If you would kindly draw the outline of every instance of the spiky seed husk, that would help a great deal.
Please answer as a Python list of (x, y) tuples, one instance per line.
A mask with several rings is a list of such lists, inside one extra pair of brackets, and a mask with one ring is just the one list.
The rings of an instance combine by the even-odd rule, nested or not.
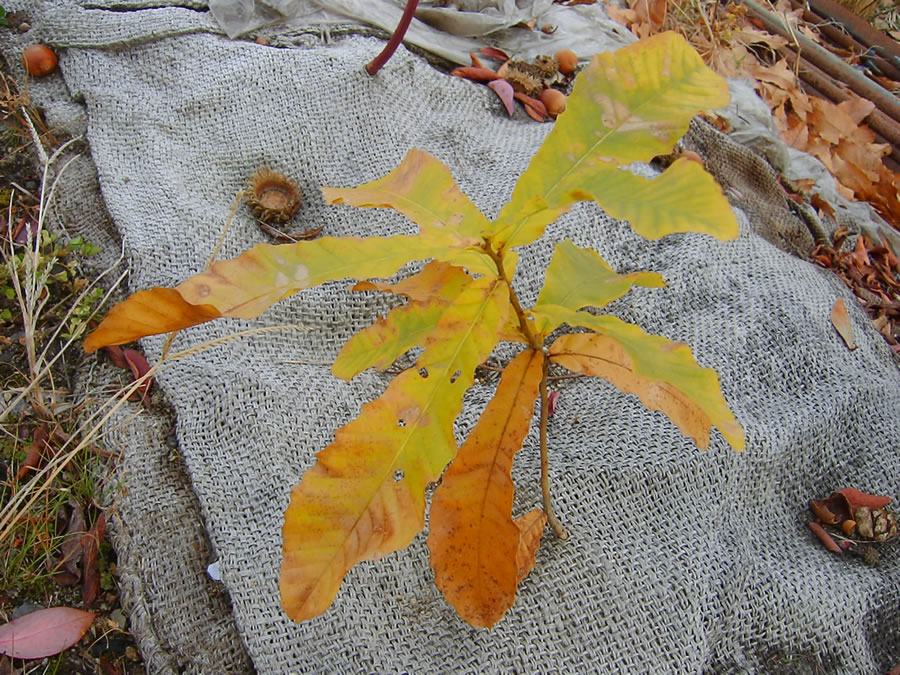
[(282, 173), (263, 167), (256, 172), (250, 180), (249, 191), (247, 201), (254, 213), (262, 222), (283, 224), (293, 218), (299, 208), (301, 201), (301, 193), (297, 184)]

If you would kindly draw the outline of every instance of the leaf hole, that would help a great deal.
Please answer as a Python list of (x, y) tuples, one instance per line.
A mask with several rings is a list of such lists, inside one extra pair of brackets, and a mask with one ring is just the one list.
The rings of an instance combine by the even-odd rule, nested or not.
[(401, 427), (405, 427), (406, 426), (406, 422), (403, 418), (397, 420), (397, 426)]
[(398, 482), (402, 481), (405, 475), (403, 470), (399, 469), (394, 472), (393, 476), (394, 482)]
[(461, 374), (461, 370), (457, 370), (451, 377), (450, 379), (450, 383), (453, 384), (459, 378)]
[(419, 375), (424, 379), (428, 378), (428, 373), (427, 369), (423, 367), (418, 370)]

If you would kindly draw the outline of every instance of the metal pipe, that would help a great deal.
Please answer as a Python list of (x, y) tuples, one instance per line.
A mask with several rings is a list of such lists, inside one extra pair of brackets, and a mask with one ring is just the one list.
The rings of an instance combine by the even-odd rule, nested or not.
[[(791, 49), (784, 48), (778, 52), (786, 57), (790, 65), (796, 70), (803, 81), (829, 99), (837, 103), (848, 100), (850, 96), (843, 87), (830, 76), (814, 65), (808, 62)], [(866, 117), (866, 122), (871, 129), (892, 145), (892, 153), (884, 160), (892, 159), (888, 167), (896, 171), (900, 162), (900, 124), (876, 108)]]
[(864, 44), (873, 46), (883, 50), (885, 54), (896, 59), (900, 59), (900, 45), (895, 41), (874, 28), (868, 23), (833, 0), (808, 0), (810, 7), (818, 14), (840, 21), (847, 29), (850, 34), (859, 41)]
[(900, 104), (890, 92), (861, 75), (824, 49), (802, 35), (789, 31), (778, 17), (760, 6), (753, 0), (737, 0), (749, 8), (754, 15), (761, 20), (768, 30), (797, 43), (803, 56), (809, 61), (823, 70), (834, 75), (847, 84), (854, 92), (871, 101), (882, 111), (900, 124)]
[(803, 9), (803, 19), (817, 28), (830, 41), (844, 48), (861, 55), (866, 53), (869, 60), (886, 76), (900, 83), (900, 68), (881, 56), (869, 54), (873, 51), (868, 45), (860, 42), (848, 33), (841, 23), (832, 17), (824, 17), (812, 11), (800, 0), (791, 0), (791, 5), (796, 9)]

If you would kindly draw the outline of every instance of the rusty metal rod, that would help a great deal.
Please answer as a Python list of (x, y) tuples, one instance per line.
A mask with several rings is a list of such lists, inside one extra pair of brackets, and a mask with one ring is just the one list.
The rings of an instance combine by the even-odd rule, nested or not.
[(808, 0), (810, 7), (818, 14), (840, 21), (852, 36), (862, 43), (880, 48), (889, 56), (900, 59), (900, 45), (886, 35), (874, 28), (868, 23), (833, 0)]
[(810, 9), (800, 0), (791, 0), (791, 5), (796, 9), (803, 9), (803, 19), (818, 29), (829, 41), (857, 54), (868, 54), (867, 58), (886, 76), (900, 83), (900, 68), (884, 58), (871, 54), (872, 51), (869, 46), (860, 42), (850, 35), (836, 19), (821, 16)]
[[(792, 49), (782, 48), (779, 52), (798, 73), (801, 79), (825, 97), (837, 103), (848, 100), (850, 96), (842, 86), (826, 73), (800, 56)], [(890, 168), (895, 171), (900, 160), (900, 124), (875, 108), (867, 117), (865, 123), (884, 140), (892, 145), (890, 157), (892, 160)]]
[(767, 30), (797, 43), (804, 58), (828, 73), (832, 74), (844, 82), (857, 94), (873, 102), (879, 109), (900, 124), (900, 104), (890, 92), (861, 75), (826, 50), (799, 33), (789, 31), (778, 17), (760, 6), (753, 0), (737, 0), (749, 8), (752, 13), (763, 22)]

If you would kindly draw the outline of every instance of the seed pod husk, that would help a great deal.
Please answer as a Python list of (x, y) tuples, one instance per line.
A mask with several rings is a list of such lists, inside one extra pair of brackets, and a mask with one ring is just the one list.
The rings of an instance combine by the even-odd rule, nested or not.
[(296, 183), (283, 174), (264, 167), (258, 170), (251, 179), (247, 199), (248, 204), (259, 219), (265, 223), (275, 223), (282, 224), (293, 218), (299, 208), (301, 201), (301, 193)]

